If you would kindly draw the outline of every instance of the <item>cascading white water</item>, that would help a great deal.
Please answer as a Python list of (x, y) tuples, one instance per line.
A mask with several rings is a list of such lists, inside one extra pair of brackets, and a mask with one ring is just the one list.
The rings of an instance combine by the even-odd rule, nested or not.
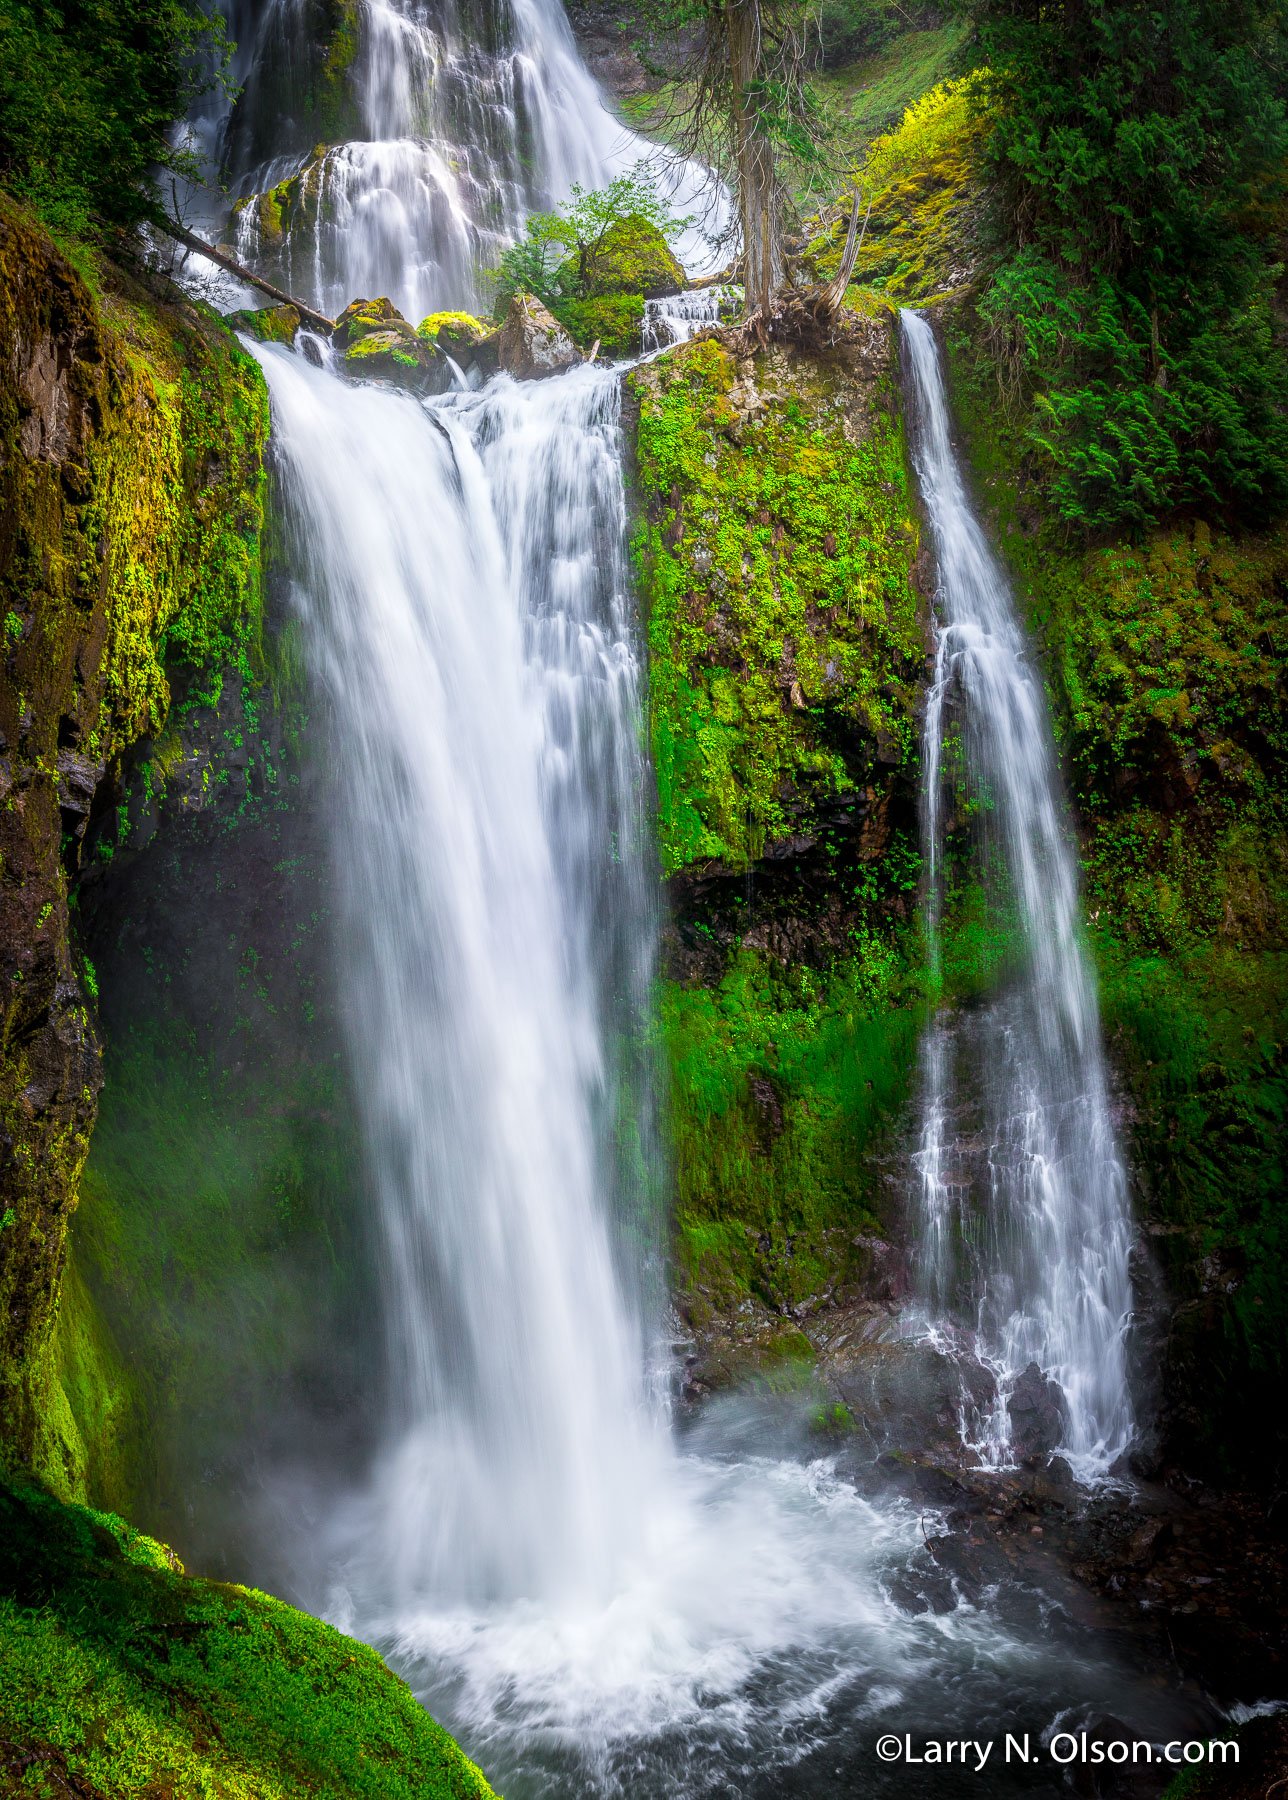
[(664, 349), (687, 342), (704, 326), (718, 323), (723, 315), (729, 317), (738, 291), (722, 285), (713, 285), (659, 298), (645, 300), (643, 346), (646, 352)]
[[(478, 1603), (499, 1596), (604, 1595), (658, 1453), (646, 1402), (640, 1320), (614, 1259), (612, 1147), (622, 1101), (609, 1047), (638, 1025), (651, 974), (650, 894), (642, 845), (643, 768), (638, 736), (638, 671), (624, 603), (616, 379), (590, 368), (540, 387), (508, 381), (426, 410), (407, 397), (346, 385), (286, 356), (267, 358), (279, 457), (291, 473), (308, 638), (344, 754), (339, 794), (348, 1006), (385, 1255), (392, 1398), (375, 1536), (395, 1588)], [(639, 1105), (624, 1124), (648, 1132)]]
[[(920, 1266), (925, 1300), (933, 1317), (953, 1317), (969, 1295), (980, 1353), (1002, 1372), (1001, 1398), (982, 1435), (989, 1454), (1005, 1458), (1008, 1438), (1007, 1381), (1034, 1361), (1063, 1388), (1067, 1410), (1064, 1444), (1073, 1455), (1106, 1463), (1128, 1442), (1134, 1426), (1124, 1367), (1124, 1329), (1131, 1302), (1129, 1274), (1130, 1222), (1125, 1176), (1109, 1112), (1095, 986), (1082, 942), (1075, 849), (1066, 820), (1042, 682), (1030, 663), (1011, 593), (971, 510), (954, 447), (938, 350), (929, 322), (913, 311), (900, 314), (913, 402), (912, 455), (937, 557), (939, 636), (923, 741), (923, 781), (932, 938), (937, 948), (944, 867), (946, 724), (960, 724), (962, 769), (953, 771), (969, 794), (984, 843), (988, 878), (1003, 894), (1018, 948), (1002, 994), (968, 1021), (934, 1021), (924, 1051)], [(982, 1095), (984, 1160), (969, 1179), (970, 1148), (950, 1142), (957, 1056), (968, 1062)]]
[(322, 1496), (314, 1604), (383, 1647), (509, 1798), (825, 1794), (904, 1791), (898, 1768), (883, 1778), (870, 1751), (879, 1730), (940, 1731), (948, 1715), (975, 1730), (1050, 1716), (1050, 1693), (1105, 1706), (1120, 1677), (1036, 1624), (1005, 1625), (968, 1603), (919, 1610), (897, 1600), (926, 1556), (919, 1513), (896, 1500), (873, 1506), (823, 1461), (778, 1456), (756, 1421), (713, 1417), (681, 1448), (649, 1399), (642, 1265), (650, 1244), (631, 1169), (648, 1156), (647, 1103), (618, 1047), (638, 1033), (656, 942), (644, 824), (636, 627), (624, 596), (616, 377), (585, 367), (544, 383), (495, 382), (423, 403), (381, 387), (356, 387), (278, 346), (251, 346), (266, 370), (300, 611), (315, 675), (330, 702), (336, 852), (347, 902), (336, 945), (383, 1250), (389, 1373), (383, 1449), (360, 1492)]
[[(228, 130), (236, 191), (246, 199), (288, 184), (285, 219), (276, 203), (243, 205), (236, 217), (236, 245), (241, 258), (276, 274), (286, 287), (333, 316), (353, 297), (385, 295), (413, 322), (441, 307), (480, 309), (490, 290), (485, 272), (520, 231), (526, 214), (566, 197), (575, 182), (592, 189), (643, 159), (652, 163), (679, 216), (708, 213), (716, 226), (727, 216), (722, 196), (697, 165), (675, 164), (613, 117), (579, 57), (563, 9), (553, 0), (518, 0), (503, 9), (460, 10), (448, 1), (429, 7), (407, 0), (362, 0), (354, 18), (357, 43), (351, 68), (330, 78), (336, 92), (350, 95), (345, 140), (304, 150), (278, 142), (291, 125), (274, 117), (291, 63), (303, 64), (311, 10), (300, 0), (275, 0), (249, 27), (242, 59), (247, 93)], [(696, 229), (685, 234), (685, 261), (702, 261), (706, 242)]]

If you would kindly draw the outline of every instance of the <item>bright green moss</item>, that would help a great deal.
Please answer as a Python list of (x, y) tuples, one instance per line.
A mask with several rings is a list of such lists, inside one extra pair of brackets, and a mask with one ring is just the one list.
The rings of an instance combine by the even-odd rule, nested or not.
[[(947, 290), (961, 287), (979, 251), (969, 242), (972, 213), (979, 213), (977, 170), (986, 125), (972, 109), (969, 79), (942, 83), (910, 105), (897, 129), (872, 143), (855, 172), (867, 224), (852, 278), (857, 289), (869, 288), (904, 304), (926, 304)], [(849, 220), (850, 204), (848, 196), (830, 224), (810, 241), (806, 252), (822, 277), (829, 278), (838, 269)]]
[(152, 1800), (161, 1792), (180, 1800), (323, 1800), (488, 1800), (490, 1790), (480, 1774), (373, 1651), (262, 1593), (184, 1576), (164, 1548), (104, 1514), (59, 1505), (35, 1490), (0, 1490), (0, 1729), (9, 1759), (8, 1793), (47, 1800), (84, 1786), (118, 1800)]
[(554, 314), (580, 347), (587, 351), (598, 342), (600, 353), (607, 358), (635, 356), (641, 352), (644, 311), (644, 297), (637, 292), (610, 295), (582, 300), (555, 300), (551, 306)]
[[(796, 1303), (846, 1274), (856, 1261), (855, 1237), (876, 1231), (882, 1203), (868, 1154), (904, 1101), (923, 1014), (915, 981), (896, 948), (874, 937), (863, 952), (822, 976), (802, 966), (791, 970), (751, 950), (737, 954), (716, 989), (667, 984), (662, 1000), (662, 1027), (669, 1058), (671, 1135), (677, 1183), (677, 1259), (691, 1314), (701, 1310), (700, 1294), (713, 1304), (754, 1287), (773, 1304)], [(764, 1293), (769, 1267), (775, 1292)]]
[(766, 841), (788, 831), (797, 795), (841, 794), (854, 787), (844, 759), (827, 741), (823, 714), (844, 718), (870, 737), (893, 766), (914, 755), (916, 685), (923, 654), (910, 572), (917, 545), (900, 424), (877, 405), (859, 434), (848, 413), (844, 371), (823, 365), (782, 367), (761, 377), (769, 396), (758, 393), (753, 366), (742, 369), (718, 342), (703, 340), (637, 372), (630, 380), (639, 399), (638, 480), (646, 511), (633, 545), (648, 601), (652, 744), (658, 784), (660, 843), (667, 873), (697, 858), (719, 858), (734, 869), (761, 855)]
[(686, 275), (660, 229), (635, 213), (611, 225), (593, 248), (587, 250), (584, 260), (575, 255), (558, 269), (554, 282), (561, 291), (591, 299), (620, 296), (658, 295), (677, 292), (685, 285)]
[(443, 311), (428, 316), (420, 321), (416, 329), (417, 335), (431, 343), (437, 342), (440, 331), (446, 330), (449, 338), (465, 342), (478, 342), (491, 333), (494, 328), (490, 322), (461, 311)]

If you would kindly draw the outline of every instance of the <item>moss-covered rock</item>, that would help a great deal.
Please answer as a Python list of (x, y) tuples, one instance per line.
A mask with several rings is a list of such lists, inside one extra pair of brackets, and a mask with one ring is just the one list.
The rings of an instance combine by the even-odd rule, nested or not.
[(101, 1081), (91, 982), (69, 941), (67, 895), (90, 815), (110, 793), (124, 750), (166, 720), (173, 660), (215, 657), (252, 673), (259, 655), (262, 454), (268, 423), (267, 398), (258, 369), (219, 321), (182, 302), (163, 304), (105, 269), (102, 300), (47, 240), (7, 204), (0, 211), (0, 516), (0, 586), (5, 624), (0, 679), (0, 947), (6, 996), (0, 1040), (0, 1457), (41, 1467), (55, 1484), (74, 1492), (82, 1478), (49, 1338), (63, 1269), (65, 1235)]
[(638, 214), (613, 223), (595, 246), (572, 258), (561, 267), (556, 278), (559, 287), (591, 300), (616, 295), (640, 295), (646, 298), (658, 298), (679, 292), (685, 285), (685, 273), (660, 230)]
[(485, 1779), (370, 1648), (259, 1592), (185, 1576), (170, 1553), (109, 1515), (57, 1504), (35, 1489), (0, 1489), (0, 1741), (8, 1770), (7, 1794), (39, 1796), (70, 1792), (144, 1800), (163, 1792), (180, 1800), (218, 1794), (229, 1800), (324, 1800), (490, 1800)]
[(919, 874), (915, 801), (919, 706), (925, 671), (924, 613), (913, 576), (920, 550), (899, 417), (889, 317), (846, 319), (830, 347), (778, 344), (752, 359), (735, 334), (712, 334), (634, 372), (635, 558), (647, 603), (652, 744), (658, 784), (659, 836), (672, 904), (663, 1013), (678, 1191), (677, 1253), (683, 1302), (696, 1329), (751, 1296), (778, 1311), (845, 1286), (886, 1202), (875, 1156), (905, 1097), (921, 1018), (913, 906)]
[(293, 345), (301, 322), (299, 311), (293, 305), (275, 305), (257, 309), (244, 309), (225, 315), (225, 321), (232, 330), (246, 333), (261, 342), (274, 342)]
[(332, 339), (336, 349), (347, 350), (366, 337), (377, 333), (392, 334), (413, 339), (417, 336), (416, 328), (401, 316), (387, 296), (373, 299), (358, 298), (350, 302), (337, 319)]
[[(909, 106), (896, 130), (874, 141), (856, 175), (865, 228), (852, 279), (855, 288), (868, 288), (905, 304), (925, 304), (971, 284), (981, 257), (977, 231), (984, 211), (978, 163), (987, 124), (972, 106), (969, 78), (940, 84)], [(802, 253), (805, 269), (818, 279), (830, 279), (838, 270), (848, 228), (851, 201), (848, 195), (822, 217), (808, 222), (813, 234)]]

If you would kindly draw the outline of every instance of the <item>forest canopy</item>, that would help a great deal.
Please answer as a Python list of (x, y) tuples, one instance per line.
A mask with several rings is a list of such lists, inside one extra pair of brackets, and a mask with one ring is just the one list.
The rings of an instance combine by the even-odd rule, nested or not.
[(194, 99), (220, 78), (224, 65), (222, 24), (186, 0), (68, 0), (61, 6), (45, 0), (4, 0), (0, 7), (0, 179), (55, 229), (78, 236), (100, 234), (104, 227), (131, 226), (156, 213), (158, 204), (150, 176), (158, 166), (183, 170), (186, 154), (169, 143), (170, 130)]

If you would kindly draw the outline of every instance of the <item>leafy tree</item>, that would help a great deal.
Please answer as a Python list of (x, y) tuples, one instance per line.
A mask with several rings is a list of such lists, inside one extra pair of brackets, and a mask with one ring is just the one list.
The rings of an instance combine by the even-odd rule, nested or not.
[(612, 233), (624, 225), (637, 223), (655, 230), (672, 242), (693, 224), (692, 218), (674, 216), (665, 198), (659, 194), (654, 173), (643, 159), (602, 189), (589, 190), (574, 182), (570, 194), (557, 211), (529, 215), (523, 237), (503, 254), (496, 276), (496, 303), (502, 307), (515, 292), (530, 292), (549, 304), (560, 299), (584, 300), (590, 296), (596, 259)]
[(188, 0), (0, 0), (0, 179), (55, 227), (77, 235), (133, 224), (159, 213), (153, 178), (158, 169), (188, 174), (193, 158), (170, 143), (171, 128), (197, 96), (222, 77), (227, 62), (221, 22), (202, 13)]
[(1011, 246), (982, 303), (1013, 399), (1028, 408), (1029, 441), (1047, 460), (1057, 507), (1072, 523), (1089, 528), (1138, 529), (1176, 506), (1235, 506), (1248, 514), (1268, 516), (1288, 505), (1288, 383), (1271, 311), (1277, 244), (1286, 221), (1288, 0), (1169, 0), (1165, 8), (1128, 0), (964, 0), (986, 69), (973, 90), (989, 118), (988, 169)]

